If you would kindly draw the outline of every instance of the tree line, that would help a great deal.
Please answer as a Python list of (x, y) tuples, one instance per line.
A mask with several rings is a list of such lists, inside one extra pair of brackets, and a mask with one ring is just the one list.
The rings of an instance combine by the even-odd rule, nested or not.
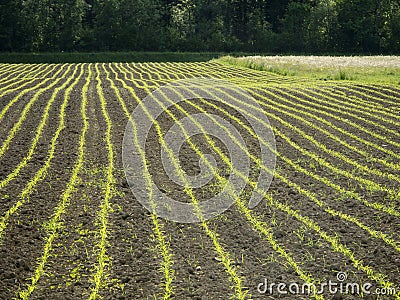
[(9, 0), (0, 0), (0, 51), (24, 52), (57, 51), (220, 51), (225, 52), (236, 51), (274, 53), (400, 53), (400, 0), (213, 0)]

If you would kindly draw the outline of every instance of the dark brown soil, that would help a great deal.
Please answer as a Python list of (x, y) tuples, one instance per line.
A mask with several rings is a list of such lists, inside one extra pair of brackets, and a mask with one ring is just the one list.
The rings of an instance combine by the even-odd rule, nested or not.
[[(382, 274), (400, 293), (400, 218), (369, 207), (307, 174), (311, 172), (357, 194), (360, 199), (392, 206), (398, 213), (400, 201), (383, 192), (370, 191), (362, 183), (339, 174), (298, 151), (277, 134), (276, 144), (279, 154), (308, 171), (302, 172), (285, 162), (281, 156), (277, 158), (276, 172), (314, 195), (327, 206), (321, 207), (299, 191), (275, 177), (267, 193), (276, 200), (288, 206), (321, 227), (318, 232), (265, 199), (251, 212), (273, 233), (273, 241), (255, 229), (235, 205), (221, 215), (209, 221), (207, 226), (218, 234), (219, 243), (229, 255), (236, 272), (243, 280), (243, 288), (251, 299), (309, 299), (309, 295), (272, 294), (260, 294), (256, 287), (266, 279), (271, 283), (304, 283), (293, 265), (320, 282), (337, 281), (337, 272), (346, 272), (348, 283), (372, 283), (374, 289), (381, 286), (373, 277)], [(66, 123), (58, 142), (50, 168), (32, 192), (27, 202), (11, 215), (0, 239), (0, 299), (12, 299), (27, 287), (41, 259), (48, 236), (46, 225), (53, 215), (70, 178), (78, 156), (78, 144), (83, 125), (81, 114), (82, 91), (89, 68), (93, 71), (86, 110), (89, 126), (85, 142), (84, 163), (79, 176), (79, 181), (61, 218), (62, 224), (52, 244), (44, 269), (30, 299), (87, 299), (94, 287), (93, 276), (98, 265), (99, 223), (100, 206), (104, 198), (104, 185), (107, 179), (108, 155), (105, 136), (107, 127), (97, 90), (94, 65), (85, 65), (85, 72), (71, 93), (66, 113)], [(98, 64), (106, 106), (112, 125), (112, 143), (114, 154), (114, 181), (107, 227), (106, 264), (98, 296), (104, 299), (163, 299), (165, 278), (161, 270), (162, 260), (154, 233), (151, 215), (132, 194), (125, 178), (121, 154), (127, 117), (104, 71)], [(234, 284), (224, 267), (212, 241), (200, 224), (181, 224), (157, 218), (170, 247), (175, 275), (172, 285), (175, 299), (229, 299), (235, 296)], [(284, 87), (279, 91), (279, 82), (290, 82), (272, 74), (209, 63), (171, 64), (147, 64), (145, 73), (140, 65), (121, 65), (132, 71), (127, 80), (119, 73), (117, 78), (112, 74), (113, 64), (105, 66), (130, 112), (138, 105), (130, 93), (117, 79), (121, 79), (143, 100), (147, 94), (146, 84), (153, 90), (159, 72), (162, 80), (181, 79), (203, 73), (207, 77), (229, 80), (234, 76), (264, 84), (266, 92), (273, 83), (275, 96), (260, 92), (274, 103), (289, 105), (284, 99), (295, 102), (303, 98), (311, 107), (332, 113), (328, 108), (321, 108), (312, 98), (301, 95)], [(19, 195), (47, 159), (49, 145), (58, 125), (58, 116), (65, 92), (60, 92), (50, 110), (48, 120), (33, 158), (14, 180), (0, 191), (0, 218), (18, 201)], [(48, 100), (54, 91), (54, 87), (40, 96), (0, 162), (0, 180), (6, 178), (26, 155)], [(321, 149), (271, 116), (270, 123), (302, 148), (317, 155), (339, 169), (375, 182), (394, 191), (400, 191), (398, 182), (362, 171)], [(370, 161), (295, 118), (288, 116), (285, 110), (277, 107), (265, 110), (307, 133), (328, 148), (339, 152), (362, 165), (400, 177), (400, 172)], [(189, 202), (184, 189), (169, 179), (162, 166), (157, 132), (153, 126), (146, 141), (146, 155), (153, 181), (170, 196)], [(318, 121), (299, 112), (289, 111), (338, 136), (355, 147), (399, 165), (397, 158), (368, 147)], [(0, 137), (3, 142), (27, 103), (34, 95), (35, 89), (15, 103), (1, 121)], [(179, 158), (182, 167), (190, 176), (199, 173), (198, 155), (185, 143)], [(371, 230), (381, 232), (394, 241), (393, 246), (354, 223), (329, 213), (328, 208), (356, 218)], [(220, 189), (216, 179), (193, 192), (200, 202), (210, 198)], [(213, 154), (221, 171), (227, 167), (201, 135), (191, 139), (204, 153)], [(333, 124), (374, 143), (381, 144), (370, 136), (340, 121), (315, 113)], [(244, 128), (230, 120), (241, 134), (252, 153), (259, 156), (260, 145)], [(249, 126), (248, 118), (230, 106), (209, 100)], [(171, 117), (164, 113), (156, 119), (165, 133), (174, 123)], [(385, 134), (369, 124), (337, 112), (341, 118), (346, 118), (374, 132)], [(325, 292), (324, 299), (360, 299), (362, 295), (342, 295)], [(16, 91), (0, 98), (0, 110), (20, 92)], [(336, 238), (347, 251), (340, 251), (326, 239), (326, 235)], [(210, 113), (226, 117), (198, 100), (192, 101)], [(250, 179), (256, 181), (259, 171), (256, 164), (252, 161)], [(191, 114), (200, 112), (183, 101), (180, 106)], [(229, 150), (215, 137), (214, 142), (227, 155)], [(179, 120), (185, 116), (175, 107), (170, 110)], [(397, 88), (387, 87), (393, 92), (384, 91), (389, 97), (400, 93)], [(293, 261), (288, 261), (275, 246), (281, 247)], [(248, 185), (242, 197), (247, 202), (251, 190)], [(396, 153), (400, 153), (394, 144), (384, 146)], [(387, 134), (387, 138), (399, 143), (398, 136)], [(378, 121), (393, 130), (398, 130), (395, 125)], [(367, 275), (367, 266), (376, 275)], [(65, 82), (70, 71), (56, 86)], [(137, 88), (131, 80), (136, 80), (141, 87)], [(371, 86), (371, 90), (379, 91), (379, 86)], [(378, 299), (395, 299), (394, 295)], [(340, 93), (335, 99), (344, 100)], [(353, 113), (370, 120), (359, 112)], [(364, 299), (377, 299), (375, 295)]]

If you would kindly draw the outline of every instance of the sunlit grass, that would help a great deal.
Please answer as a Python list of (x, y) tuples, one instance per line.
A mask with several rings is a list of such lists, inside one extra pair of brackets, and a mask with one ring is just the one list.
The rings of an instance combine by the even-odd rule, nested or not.
[(247, 67), (252, 69), (271, 72), (285, 76), (296, 76), (319, 80), (347, 80), (360, 82), (400, 84), (400, 56), (364, 56), (344, 57), (322, 56), (259, 56), (237, 57), (225, 56), (216, 61), (237, 66)]

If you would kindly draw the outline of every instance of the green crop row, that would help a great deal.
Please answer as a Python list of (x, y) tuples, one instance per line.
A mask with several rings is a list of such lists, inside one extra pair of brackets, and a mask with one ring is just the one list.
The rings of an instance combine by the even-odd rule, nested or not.
[[(343, 245), (338, 245), (338, 242), (330, 237), (325, 233), (321, 235), (328, 241), (329, 241), (336, 250), (339, 251), (353, 259), (353, 262), (356, 267), (365, 271), (370, 278), (372, 278), (384, 286), (393, 286), (393, 284), (384, 280), (385, 276), (381, 274), (373, 272), (371, 268), (367, 266), (363, 266), (358, 260), (354, 258), (354, 254), (348, 249)], [(306, 217), (302, 217), (288, 207), (283, 206), (279, 205), (287, 212), (290, 212), (290, 214), (297, 217), (301, 221), (310, 227), (318, 231), (320, 231), (319, 227), (314, 223)], [(382, 237), (390, 244), (394, 246), (398, 251), (399, 247), (397, 245), (397, 243), (390, 239), (388, 239), (386, 235), (378, 232), (371, 229), (367, 229), (372, 236), (378, 237)], [(352, 221), (361, 225), (359, 221), (352, 217), (346, 217), (347, 219)], [(363, 225), (364, 229), (368, 228), (367, 226)], [(187, 117), (191, 116), (186, 112)], [(178, 109), (182, 109), (177, 105)], [(168, 111), (163, 107), (164, 111)], [(177, 123), (178, 121), (176, 118), (175, 120)], [(230, 162), (227, 159), (226, 162)], [(201, 152), (198, 154), (201, 155)], [(251, 157), (251, 154), (248, 155)], [(217, 173), (214, 174), (217, 176)]]
[[(47, 261), (51, 254), (53, 244), (55, 240), (60, 233), (63, 223), (61, 219), (69, 204), (70, 198), (74, 193), (78, 180), (78, 176), (83, 164), (83, 160), (85, 144), (85, 137), (89, 125), (87, 120), (86, 113), (87, 97), (86, 99), (87, 88), (91, 72), (89, 67), (89, 73), (84, 87), (82, 90), (81, 115), (84, 124), (81, 133), (79, 143), (78, 157), (66, 188), (60, 198), (60, 200), (55, 208), (51, 218), (46, 226), (47, 237), (45, 241), (41, 256), (38, 260), (37, 266), (33, 273), (32, 277), (28, 281), (30, 282), (25, 289), (19, 292), (19, 298), (24, 299), (28, 299), (35, 289), (37, 283), (42, 275), (44, 274)], [(75, 80), (65, 90), (64, 101), (62, 107), (65, 108), (68, 103), (69, 95), (80, 80), (84, 71), (84, 65), (81, 65), (79, 74), (75, 77), (75, 71), (69, 78), (69, 80)], [(65, 86), (59, 88), (64, 90)]]
[[(17, 102), (30, 95), (16, 122), (6, 136), (0, 149), (0, 158), (4, 155), (31, 112), (33, 105), (46, 93), (53, 91), (46, 103), (28, 150), (16, 167), (0, 181), (0, 190), (4, 188), (21, 173), (35, 155), (40, 140), (51, 117), (50, 113), (60, 93), (65, 92), (58, 115), (59, 124), (51, 139), (46, 158), (40, 168), (27, 183), (18, 197), (0, 218), (0, 243), (12, 215), (29, 202), (29, 197), (49, 171), (67, 118), (66, 111), (71, 93), (87, 72), (81, 95), (80, 111), (83, 124), (80, 134), (77, 157), (68, 182), (45, 229), (47, 234), (36, 267), (27, 282), (18, 291), (18, 298), (29, 299), (46, 270), (56, 240), (63, 225), (63, 217), (77, 188), (84, 161), (86, 140), (90, 121), (87, 116), (89, 88), (94, 77), (96, 94), (106, 126), (104, 133), (107, 157), (105, 181), (101, 183), (102, 199), (96, 218), (95, 262), (91, 270), (89, 299), (99, 299), (109, 280), (112, 257), (109, 257), (110, 216), (115, 185), (115, 147), (113, 143), (114, 127), (111, 109), (105, 93), (104, 77), (133, 129), (134, 143), (145, 167), (142, 171), (147, 184), (148, 196), (153, 210), (150, 214), (160, 265), (162, 296), (164, 300), (174, 298), (176, 273), (173, 253), (163, 223), (157, 215), (150, 172), (147, 168), (146, 151), (139, 146), (138, 126), (130, 115), (125, 92), (140, 106), (154, 126), (160, 146), (167, 153), (176, 174), (184, 184), (184, 190), (194, 207), (202, 229), (210, 240), (231, 285), (234, 299), (250, 299), (253, 295), (243, 286), (246, 280), (234, 263), (232, 254), (222, 242), (216, 228), (212, 229), (199, 208), (200, 202), (186, 178), (178, 159), (166, 143), (161, 125), (143, 104), (139, 91), (147, 93), (178, 126), (187, 140), (189, 146), (211, 171), (220, 186), (226, 186), (229, 194), (235, 201), (236, 207), (253, 231), (260, 234), (285, 263), (289, 265), (304, 282), (317, 283), (321, 280), (308, 272), (282, 242), (278, 242), (269, 223), (249, 209), (243, 195), (237, 193), (229, 180), (219, 174), (202, 150), (192, 140), (178, 117), (159, 100), (151, 95), (153, 90), (175, 80), (201, 77), (225, 80), (242, 86), (244, 90), (235, 89), (228, 91), (217, 88), (224, 98), (214, 99), (229, 106), (243, 116), (271, 129), (290, 150), (330, 171), (329, 175), (319, 173), (285, 155), (284, 151), (272, 149), (267, 141), (257, 135), (252, 127), (245, 124), (240, 118), (183, 86), (198, 102), (188, 101), (180, 92), (170, 88), (183, 103), (199, 113), (206, 114), (211, 122), (223, 130), (230, 139), (243, 150), (258, 170), (266, 171), (295, 191), (309, 204), (319, 209), (324, 214), (356, 228), (373, 239), (378, 240), (400, 253), (400, 243), (394, 235), (372, 226), (355, 214), (332, 206), (340, 206), (340, 197), (345, 197), (370, 211), (373, 218), (389, 215), (400, 218), (400, 211), (389, 202), (372, 200), (367, 196), (373, 192), (386, 193), (391, 200), (398, 201), (400, 192), (396, 187), (400, 181), (398, 160), (400, 156), (395, 149), (400, 147), (397, 141), (400, 115), (393, 107), (400, 106), (395, 95), (400, 95), (393, 87), (387, 86), (341, 83), (335, 86), (330, 83), (317, 83), (299, 78), (294, 78), (211, 62), (193, 63), (168, 63), (53, 65), (0, 65), (1, 98), (15, 92), (14, 97), (5, 104), (0, 113), (0, 122)], [(384, 288), (397, 287), (387, 276), (367, 263), (345, 243), (341, 241), (338, 233), (325, 231), (321, 220), (315, 220), (288, 203), (259, 188), (258, 184), (241, 171), (234, 168), (228, 156), (216, 145), (203, 125), (196, 121), (186, 109), (178, 103), (173, 107), (193, 122), (203, 134), (208, 145), (227, 167), (265, 200), (268, 208), (293, 218), (296, 223), (309, 229), (335, 252), (339, 253), (350, 262), (354, 268)], [(217, 112), (275, 154), (280, 163), (337, 193), (337, 198), (329, 202), (278, 168), (274, 173), (254, 153), (241, 144), (233, 134), (211, 114), (207, 114), (207, 108)], [(356, 182), (359, 193), (335, 181), (345, 178), (350, 185)], [(274, 126), (256, 118), (254, 110), (264, 114), (273, 122)], [(313, 144), (313, 151), (302, 145), (301, 140)], [(249, 97), (249, 102), (240, 101), (234, 95)], [(376, 156), (369, 149), (377, 150), (385, 156)], [(206, 87), (198, 86), (214, 100)], [(325, 299), (314, 290), (315, 299)], [(163, 99), (172, 102), (162, 91)], [(336, 150), (342, 145), (347, 151)], [(400, 300), (400, 292), (394, 297)], [(356, 140), (362, 147), (351, 141)]]

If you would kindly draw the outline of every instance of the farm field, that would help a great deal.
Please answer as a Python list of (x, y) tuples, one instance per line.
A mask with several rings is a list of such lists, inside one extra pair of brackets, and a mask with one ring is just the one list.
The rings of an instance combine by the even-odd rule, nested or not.
[[(400, 86), (387, 83), (368, 83), (345, 81), (320, 81), (302, 77), (286, 76), (212, 61), (187, 63), (0, 64), (0, 299), (322, 299), (400, 299)], [(183, 98), (154, 118), (143, 148), (136, 144), (136, 151), (146, 164), (149, 175), (145, 179), (173, 198), (197, 204), (220, 192), (229, 181), (231, 173), (244, 179), (245, 186), (242, 193), (229, 192), (235, 201), (229, 209), (214, 218), (195, 223), (180, 223), (166, 220), (147, 210), (135, 197), (126, 179), (122, 154), (126, 126), (139, 129), (142, 124), (129, 117), (146, 97), (159, 87), (179, 80), (197, 78), (227, 82), (239, 87), (251, 97), (249, 106), (228, 95), (224, 101), (203, 97)], [(205, 159), (212, 155), (218, 168), (211, 174), (214, 178), (202, 187), (181, 186), (172, 180), (164, 170), (160, 152), (169, 148), (162, 139), (172, 126), (188, 116), (201, 113), (220, 116), (209, 120), (213, 128), (225, 128), (220, 119), (232, 124), (245, 142), (250, 174), (242, 174), (229, 160), (230, 148), (204, 128), (182, 145), (180, 156), (169, 156), (174, 164), (183, 167), (177, 176), (200, 174)], [(269, 143), (255, 134), (250, 123), (261, 120), (254, 113), (265, 115), (269, 123), (259, 123), (274, 132), (276, 148), (271, 150), (276, 158), (274, 171), (260, 157), (260, 148)], [(370, 284), (369, 293), (319, 292), (320, 285), (329, 281), (339, 283)], [(263, 290), (266, 280), (270, 283), (314, 284), (310, 294), (279, 293), (275, 286), (272, 293)], [(258, 179), (261, 172), (274, 174), (269, 188), (262, 189)], [(247, 205), (253, 192), (262, 196), (262, 201), (252, 209)], [(226, 132), (226, 136), (236, 141), (234, 136)]]

